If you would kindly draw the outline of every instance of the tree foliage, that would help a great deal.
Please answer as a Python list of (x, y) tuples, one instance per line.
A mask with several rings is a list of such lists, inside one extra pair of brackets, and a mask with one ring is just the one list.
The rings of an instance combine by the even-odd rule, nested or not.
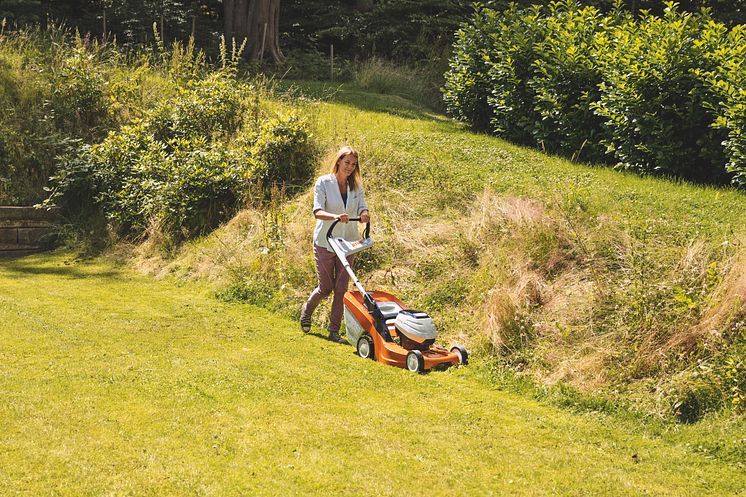
[[(744, 102), (744, 38), (742, 25), (731, 29), (706, 15), (683, 12), (670, 2), (661, 17), (646, 11), (636, 18), (619, 10), (603, 16), (595, 7), (583, 7), (571, 0), (546, 7), (513, 8), (500, 12), (481, 7), (458, 33), (443, 93), (450, 113), (481, 130), (489, 131), (512, 140), (584, 160), (607, 161), (627, 170), (683, 177), (700, 182), (744, 184), (743, 124), (746, 113)], [(479, 107), (486, 101), (489, 109)]]
[(90, 33), (99, 36), (116, 37), (121, 43), (132, 44), (152, 41), (154, 22), (165, 41), (169, 41), (174, 39), (185, 40), (193, 34), (201, 46), (214, 44), (217, 39), (216, 34), (220, 32), (220, 17), (222, 13), (222, 4), (220, 0), (131, 0), (124, 2), (109, 0), (7, 0), (0, 8), (0, 17), (7, 18), (9, 23), (19, 26), (30, 24), (38, 24), (45, 28), (49, 22), (59, 23), (77, 29), (83, 34)]

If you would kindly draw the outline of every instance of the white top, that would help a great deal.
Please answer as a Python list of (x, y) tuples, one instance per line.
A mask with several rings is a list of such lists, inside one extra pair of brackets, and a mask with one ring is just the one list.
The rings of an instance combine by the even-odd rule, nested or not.
[[(320, 209), (333, 214), (347, 213), (351, 217), (359, 217), (361, 212), (368, 209), (365, 199), (363, 187), (359, 186), (356, 190), (350, 191), (348, 186), (346, 207), (339, 189), (336, 177), (332, 173), (320, 177), (316, 182), (314, 189), (313, 213)], [(357, 221), (344, 224), (339, 222), (333, 231), (333, 235), (351, 241), (360, 239)], [(334, 220), (317, 220), (314, 233), (314, 244), (332, 251), (327, 242), (326, 237), (327, 232)]]

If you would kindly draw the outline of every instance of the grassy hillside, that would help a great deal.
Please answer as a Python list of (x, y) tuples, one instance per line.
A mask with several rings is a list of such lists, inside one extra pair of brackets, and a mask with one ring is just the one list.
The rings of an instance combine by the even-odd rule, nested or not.
[[(372, 209), (376, 247), (358, 257), (357, 270), (368, 287), (393, 291), (414, 307), (431, 311), (445, 340), (464, 342), (500, 367), (543, 385), (563, 385), (653, 414), (691, 423), (716, 410), (741, 416), (746, 402), (746, 343), (744, 217), (746, 206), (742, 193), (616, 173), (608, 169), (575, 164), (469, 131), (421, 106), (426, 88), (414, 75), (375, 61), (356, 72), (356, 86), (279, 83), (273, 94), (262, 76), (249, 82), (238, 75), (237, 55), (226, 50), (216, 68), (189, 45), (124, 53), (115, 46), (52, 29), (0, 35), (0, 102), (10, 110), (0, 116), (0, 202), (27, 203), (42, 200), (45, 186), (51, 186), (53, 200), (66, 209), (75, 232), (96, 242), (129, 240), (143, 245), (117, 247), (128, 260), (134, 251), (144, 269), (210, 278), (221, 299), (254, 303), (294, 318), (315, 281), (310, 245), (312, 230), (310, 176), (319, 149), (328, 154), (347, 142), (361, 150), (365, 184)], [(232, 216), (243, 206), (248, 207), (218, 231), (195, 240)], [(317, 326), (325, 326), (324, 308), (317, 315)]]
[[(595, 413), (575, 414), (495, 389), (488, 379), (490, 365), (482, 360), (469, 367), (421, 375), (359, 359), (349, 347), (330, 343), (320, 334), (303, 335), (293, 322), (256, 307), (216, 302), (203, 285), (172, 278), (159, 282), (100, 260), (81, 260), (63, 252), (0, 263), (0, 388), (4, 394), (0, 409), (0, 487), (7, 496), (166, 495), (593, 495), (740, 495), (746, 488), (746, 478), (736, 458), (721, 451), (727, 445), (702, 436), (707, 424), (670, 430)], [(735, 439), (744, 427), (734, 424), (720, 427), (718, 436)]]
[[(608, 169), (575, 164), (471, 132), (402, 98), (368, 93), (359, 87), (284, 84), (285, 95), (302, 95), (319, 144), (330, 153), (346, 142), (360, 149), (365, 188), (374, 214), (373, 235), (379, 244), (359, 258), (357, 268), (367, 287), (392, 290), (413, 306), (431, 311), (446, 340), (466, 341), (479, 353), (489, 354), (504, 366), (550, 385), (559, 382), (587, 392), (597, 392), (647, 412), (693, 422), (712, 410), (740, 411), (744, 404), (746, 376), (743, 298), (746, 294), (744, 233), (745, 197), (739, 192), (619, 173)], [(313, 222), (310, 214), (311, 194), (303, 185), (291, 186), (263, 208), (244, 211), (223, 229), (186, 247), (175, 261), (158, 261), (147, 247), (140, 247), (142, 265), (156, 273), (166, 271), (210, 277), (224, 298), (253, 302), (294, 317), (315, 282), (310, 247)], [(324, 326), (325, 310), (320, 309), (317, 325)]]

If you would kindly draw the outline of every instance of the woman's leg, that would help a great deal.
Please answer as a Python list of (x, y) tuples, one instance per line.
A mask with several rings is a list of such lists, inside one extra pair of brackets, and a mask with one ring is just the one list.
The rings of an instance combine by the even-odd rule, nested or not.
[[(329, 328), (330, 333), (334, 333), (338, 334), (340, 327), (343, 314), (343, 297), (347, 290), (349, 281), (349, 276), (340, 260), (335, 257), (335, 265), (334, 294), (331, 310)], [(349, 256), (348, 259), (349, 264), (352, 265), (354, 256)]]
[(336, 255), (321, 247), (314, 246), (314, 257), (318, 281), (318, 285), (312, 292), (306, 302), (301, 311), (301, 326), (303, 327), (306, 322), (310, 328), (310, 319), (313, 313), (321, 301), (329, 295), (334, 289), (335, 259), (337, 260)]

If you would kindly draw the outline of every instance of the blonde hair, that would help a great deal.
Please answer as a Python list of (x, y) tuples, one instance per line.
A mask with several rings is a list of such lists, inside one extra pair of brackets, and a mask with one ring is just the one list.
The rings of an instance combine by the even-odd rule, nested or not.
[(336, 174), (339, 168), (338, 163), (339, 161), (348, 155), (354, 156), (358, 161), (357, 165), (354, 172), (348, 176), (347, 180), (350, 191), (355, 190), (362, 186), (362, 180), (359, 161), (359, 155), (356, 150), (349, 146), (342, 146), (335, 155), (331, 170), (332, 174)]

